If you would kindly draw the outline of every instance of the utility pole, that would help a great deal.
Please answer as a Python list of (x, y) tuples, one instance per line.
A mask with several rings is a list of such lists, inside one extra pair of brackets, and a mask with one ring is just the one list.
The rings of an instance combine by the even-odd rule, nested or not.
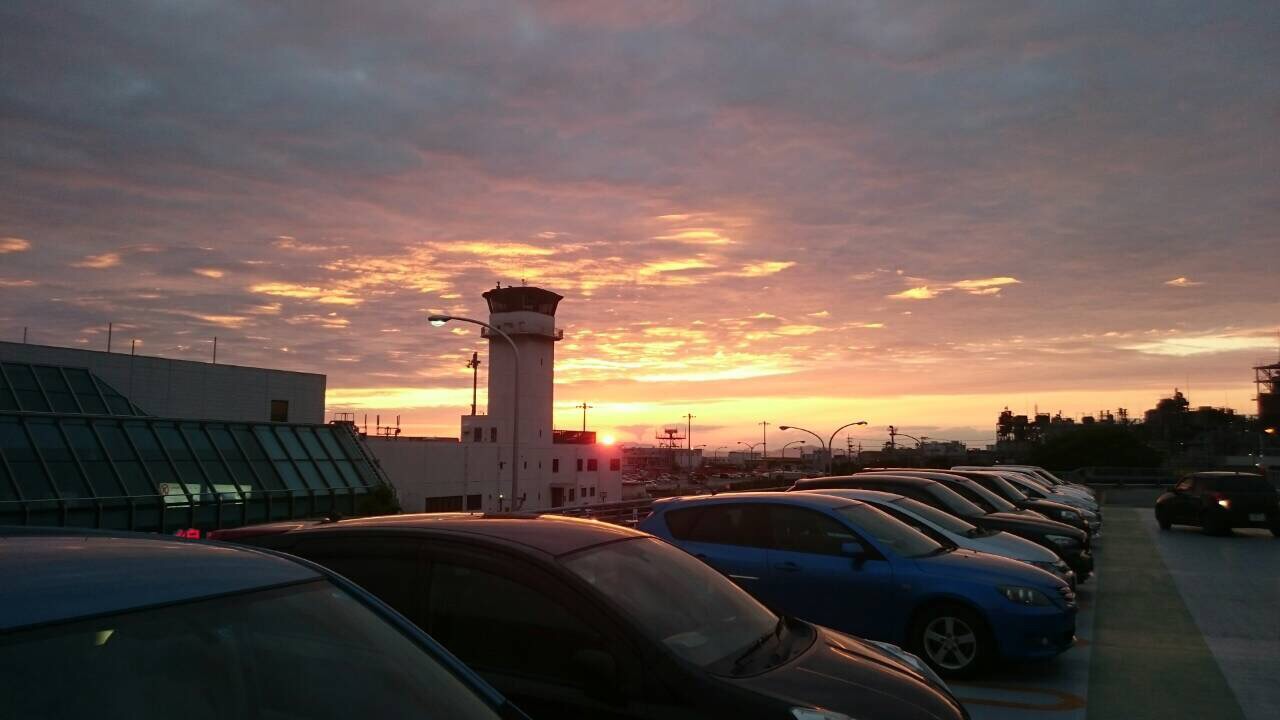
[(481, 362), (478, 358), (478, 353), (473, 351), (472, 357), (465, 367), (473, 370), (473, 396), (471, 406), (471, 416), (477, 415), (477, 399), (478, 377), (478, 372)]
[(591, 406), (584, 401), (584, 402), (573, 407), (583, 410), (582, 419), (582, 429), (585, 434), (587, 427), (587, 410), (594, 408)]
[(691, 420), (695, 417), (691, 414), (686, 414), (685, 418), (687, 422), (686, 437), (687, 449), (691, 451), (692, 450), (691, 433)]
[(212, 364), (216, 364), (217, 360), (217, 336), (213, 336)]
[(762, 421), (760, 424), (762, 427), (762, 458), (765, 470), (768, 471), (767, 448), (767, 427), (771, 424), (766, 421)]
[(113, 323), (109, 322), (108, 330), (107, 351), (109, 354), (111, 351), (112, 340), (113, 328)]

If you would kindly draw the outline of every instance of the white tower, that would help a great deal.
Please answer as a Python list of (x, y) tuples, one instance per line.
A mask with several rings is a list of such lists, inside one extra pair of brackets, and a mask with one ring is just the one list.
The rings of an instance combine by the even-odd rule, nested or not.
[(513, 412), (513, 389), (515, 374), (519, 372), (520, 448), (550, 447), (552, 443), (554, 360), (554, 343), (562, 338), (563, 333), (555, 328), (555, 313), (562, 296), (542, 288), (521, 286), (491, 289), (483, 294), (490, 311), (489, 324), (508, 334), (519, 349), (519, 367), (506, 340), (485, 330), (483, 335), (489, 339), (488, 412), (490, 423), (498, 429), (500, 443), (510, 443)]

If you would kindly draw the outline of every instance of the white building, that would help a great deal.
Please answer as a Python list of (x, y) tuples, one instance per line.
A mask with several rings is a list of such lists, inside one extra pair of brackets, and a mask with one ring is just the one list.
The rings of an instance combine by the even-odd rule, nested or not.
[[(461, 416), (459, 441), (400, 437), (369, 437), (366, 442), (395, 488), (405, 512), (456, 510), (498, 511), (516, 509), (530, 511), (621, 502), (621, 449), (596, 443), (594, 432), (554, 430), (552, 426), (554, 391), (554, 344), (564, 336), (555, 326), (555, 313), (562, 296), (537, 287), (495, 287), (484, 293), (490, 312), (488, 323), (509, 335), (518, 349), (518, 362), (505, 338), (485, 330), (482, 336), (489, 339), (488, 414)], [(518, 404), (519, 438), (518, 499), (512, 496), (512, 428)]]
[(0, 361), (86, 369), (111, 386), (148, 415), (177, 419), (322, 424), (325, 420), (326, 375), (173, 359), (23, 343), (0, 342)]

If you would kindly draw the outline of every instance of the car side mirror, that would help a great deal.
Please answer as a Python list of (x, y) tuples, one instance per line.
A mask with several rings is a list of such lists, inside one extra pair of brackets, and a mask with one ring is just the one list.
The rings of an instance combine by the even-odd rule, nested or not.
[(619, 704), (624, 700), (620, 686), (616, 659), (609, 653), (592, 648), (576, 651), (572, 657), (572, 664), (586, 684), (585, 691), (588, 696), (596, 700), (612, 704)]

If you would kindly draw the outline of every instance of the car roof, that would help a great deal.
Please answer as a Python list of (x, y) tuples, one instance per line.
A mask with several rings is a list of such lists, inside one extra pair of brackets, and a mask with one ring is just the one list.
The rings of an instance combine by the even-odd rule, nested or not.
[(0, 528), (0, 603), (0, 631), (253, 590), (316, 579), (323, 576), (307, 565), (270, 553), (240, 547), (155, 536), (72, 531), (33, 533), (24, 530)]
[(677, 506), (681, 507), (739, 502), (768, 502), (782, 504), (800, 505), (810, 507), (837, 508), (855, 504), (856, 501), (820, 493), (821, 488), (813, 488), (814, 492), (756, 492), (728, 493), (717, 495), (689, 496), (666, 498), (654, 502), (654, 510), (670, 510)]
[(648, 537), (645, 533), (621, 526), (595, 520), (530, 513), (425, 513), (360, 518), (301, 527), (287, 534), (302, 535), (314, 532), (342, 532), (375, 530), (404, 531), (427, 534), (434, 533), (481, 538), (518, 544), (557, 556), (607, 542), (634, 537)]
[(1200, 471), (1192, 474), (1192, 477), (1199, 478), (1234, 477), (1253, 477), (1262, 478), (1263, 476), (1256, 473), (1252, 473), (1232, 471)]
[(815, 488), (798, 491), (807, 494), (818, 494), (841, 498), (862, 500), (872, 502), (887, 503), (906, 498), (899, 494), (881, 491), (855, 488)]

